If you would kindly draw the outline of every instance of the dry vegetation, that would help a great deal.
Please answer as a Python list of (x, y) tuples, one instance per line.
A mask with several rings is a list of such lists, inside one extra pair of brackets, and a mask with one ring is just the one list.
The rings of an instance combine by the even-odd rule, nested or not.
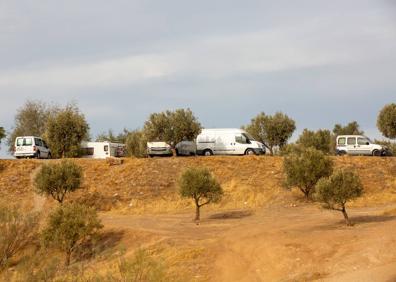
[[(98, 245), (91, 254), (81, 253), (81, 257), (68, 271), (62, 270), (66, 278), (78, 274), (88, 280), (100, 277), (104, 281), (112, 275), (118, 279), (122, 276), (119, 265), (124, 258), (132, 262), (137, 250), (144, 249), (149, 255), (149, 259), (162, 267), (168, 280), (183, 281), (204, 281), (208, 280), (227, 281), (231, 277), (246, 281), (261, 281), (266, 277), (276, 280), (310, 280), (346, 274), (348, 266), (355, 265), (362, 268), (381, 265), (376, 259), (386, 264), (396, 263), (396, 253), (384, 255), (389, 246), (384, 243), (394, 244), (396, 237), (392, 233), (385, 235), (381, 244), (375, 241), (376, 230), (390, 230), (395, 227), (396, 183), (396, 158), (348, 157), (334, 157), (336, 167), (353, 167), (361, 177), (365, 192), (364, 196), (351, 203), (352, 217), (361, 212), (352, 231), (339, 226), (341, 218), (329, 211), (322, 211), (318, 205), (307, 203), (297, 190), (289, 191), (283, 187), (282, 157), (255, 157), (213, 157), (126, 159), (119, 165), (110, 165), (104, 160), (77, 159), (73, 160), (84, 169), (84, 184), (82, 189), (69, 195), (66, 201), (79, 201), (99, 209), (105, 227)], [(0, 201), (17, 204), (27, 210), (46, 211), (56, 205), (55, 201), (35, 195), (32, 184), (33, 176), (44, 160), (0, 160), (5, 169), (0, 174)], [(204, 207), (201, 225), (197, 226), (192, 222), (194, 211), (192, 201), (181, 199), (178, 194), (177, 180), (184, 168), (194, 166), (206, 166), (213, 172), (223, 187), (225, 194), (221, 203)], [(28, 270), (40, 264), (48, 268), (43, 275), (49, 275), (59, 266), (48, 263), (61, 255), (54, 252), (38, 263), (29, 249), (25, 257), (21, 256), (14, 261), (13, 272), (8, 272), (1, 277), (32, 277)], [(358, 231), (364, 236), (353, 243), (349, 250), (337, 251), (345, 240), (356, 240)], [(307, 265), (298, 269), (296, 258), (307, 259)], [(331, 238), (333, 233), (335, 239), (326, 248), (321, 240)], [(236, 276), (239, 272), (252, 271), (256, 274)], [(268, 276), (261, 276), (253, 268), (261, 269)], [(356, 253), (354, 258), (347, 256), (347, 251)], [(312, 240), (316, 242), (312, 246), (304, 245)], [(318, 260), (324, 260), (321, 265), (314, 264)], [(279, 265), (271, 264), (275, 259)]]

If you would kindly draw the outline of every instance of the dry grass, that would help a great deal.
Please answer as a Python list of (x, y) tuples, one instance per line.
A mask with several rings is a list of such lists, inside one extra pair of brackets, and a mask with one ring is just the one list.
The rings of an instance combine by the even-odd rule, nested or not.
[[(211, 170), (221, 183), (225, 191), (224, 201), (216, 205), (204, 207), (208, 209), (233, 209), (262, 207), (275, 201), (289, 201), (290, 197), (296, 198), (282, 187), (283, 174), (282, 169), (282, 157), (206, 157), (137, 159), (133, 158), (123, 159), (123, 164), (111, 166), (104, 160), (75, 159), (76, 163), (82, 166), (84, 170), (84, 188), (70, 196), (69, 199), (87, 203), (104, 211), (112, 210), (124, 213), (132, 213), (137, 214), (150, 213), (154, 214), (188, 210), (192, 208), (191, 201), (181, 199), (178, 195), (177, 179), (185, 168), (192, 166), (206, 166)], [(363, 206), (396, 202), (396, 158), (350, 157), (334, 157), (337, 168), (347, 166), (357, 170), (362, 180), (365, 191), (364, 196), (353, 202), (351, 206)], [(32, 175), (43, 161), (31, 160), (1, 160), (0, 162), (5, 168), (0, 174), (0, 198), (4, 201), (18, 201), (31, 208), (35, 205), (32, 181)], [(46, 205), (51, 205), (51, 200), (47, 200)]]

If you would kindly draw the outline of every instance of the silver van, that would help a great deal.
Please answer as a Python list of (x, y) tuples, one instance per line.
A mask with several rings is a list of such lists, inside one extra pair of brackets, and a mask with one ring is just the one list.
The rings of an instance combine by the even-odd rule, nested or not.
[(51, 159), (51, 152), (44, 140), (42, 138), (33, 136), (21, 136), (16, 138), (15, 142), (14, 151), (14, 156), (17, 158), (35, 158), (39, 159), (42, 158)]
[(386, 147), (373, 143), (368, 137), (361, 135), (341, 135), (337, 136), (336, 143), (336, 155), (343, 155), (347, 154), (352, 155), (362, 155), (379, 156), (386, 155)]

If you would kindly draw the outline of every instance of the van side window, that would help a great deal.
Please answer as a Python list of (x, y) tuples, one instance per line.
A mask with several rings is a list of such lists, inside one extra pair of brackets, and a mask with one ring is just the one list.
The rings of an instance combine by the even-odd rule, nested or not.
[(108, 145), (104, 145), (104, 151), (107, 152), (108, 152), (109, 148), (109, 146)]
[(367, 145), (367, 143), (370, 143), (368, 142), (370, 141), (365, 138), (361, 138), (361, 137), (357, 139), (358, 145)]
[(46, 148), (48, 148), (48, 147), (45, 141), (43, 139), (42, 141), (42, 145)]
[(340, 137), (338, 140), (338, 145), (345, 145), (346, 143), (346, 138), (344, 137)]
[(41, 139), (37, 138), (35, 138), (35, 145), (38, 146), (42, 146), (42, 144)]
[(355, 145), (356, 143), (356, 137), (348, 137), (347, 140), (347, 144), (350, 145)]
[(247, 144), (247, 141), (245, 136), (241, 135), (236, 135), (235, 138), (235, 142), (242, 144)]

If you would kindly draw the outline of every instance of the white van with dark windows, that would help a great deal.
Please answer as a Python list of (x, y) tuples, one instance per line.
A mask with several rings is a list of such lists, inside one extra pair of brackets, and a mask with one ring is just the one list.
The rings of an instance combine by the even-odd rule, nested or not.
[(224, 129), (203, 129), (201, 133), (197, 137), (196, 141), (197, 147), (197, 154), (200, 155), (210, 156), (211, 155), (256, 155), (265, 154), (265, 148), (263, 144), (257, 141), (250, 135), (246, 131), (241, 129), (231, 128), (226, 128)]
[(21, 136), (16, 138), (15, 143), (14, 150), (14, 154), (15, 158), (36, 158), (38, 159), (43, 158), (47, 159), (51, 158), (51, 152), (44, 140), (42, 138), (33, 136)]
[(352, 155), (366, 155), (379, 156), (386, 155), (387, 148), (383, 146), (378, 144), (374, 144), (368, 137), (361, 135), (341, 135), (336, 137), (336, 151), (337, 155), (343, 155), (347, 154)]

